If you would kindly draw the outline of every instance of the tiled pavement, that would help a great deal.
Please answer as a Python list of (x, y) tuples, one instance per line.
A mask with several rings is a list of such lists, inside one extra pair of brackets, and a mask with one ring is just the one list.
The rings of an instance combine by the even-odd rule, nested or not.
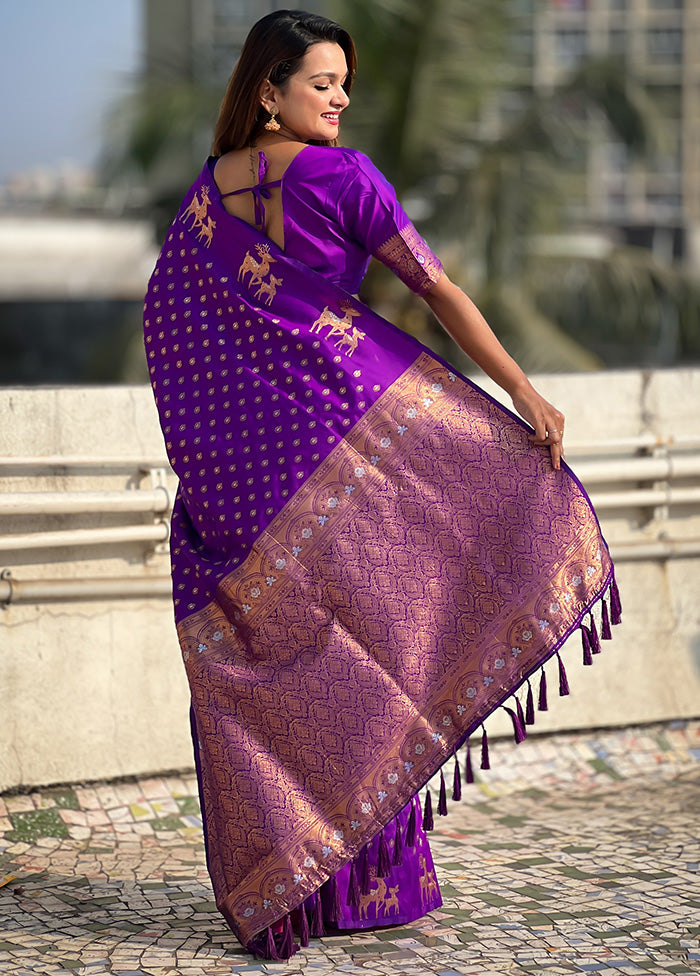
[(196, 785), (191, 775), (40, 791), (34, 794), (0, 797), (0, 875), (17, 876), (0, 887), (0, 975), (5, 976), (118, 976), (215, 976), (232, 973), (334, 974), (509, 974), (700, 974), (700, 722), (605, 733), (532, 737), (515, 749), (511, 743), (492, 743), (492, 765), (437, 824), (431, 839), (444, 899), (443, 909), (410, 926), (316, 940), (287, 963), (264, 963), (245, 954), (216, 912), (204, 864)]

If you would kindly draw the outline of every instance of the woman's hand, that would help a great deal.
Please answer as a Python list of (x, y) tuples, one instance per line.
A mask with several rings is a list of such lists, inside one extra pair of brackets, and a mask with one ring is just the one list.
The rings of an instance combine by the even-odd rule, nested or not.
[(558, 471), (561, 466), (561, 459), (564, 458), (563, 439), (565, 420), (564, 415), (546, 400), (528, 383), (524, 390), (513, 393), (512, 398), (513, 404), (516, 410), (534, 429), (534, 434), (529, 435), (530, 441), (537, 446), (549, 446), (553, 467)]
[(464, 352), (510, 395), (516, 410), (535, 430), (530, 439), (533, 444), (549, 447), (554, 468), (559, 470), (563, 452), (564, 416), (536, 392), (521, 369), (504, 349), (473, 302), (444, 274), (424, 298), (426, 302), (443, 326)]

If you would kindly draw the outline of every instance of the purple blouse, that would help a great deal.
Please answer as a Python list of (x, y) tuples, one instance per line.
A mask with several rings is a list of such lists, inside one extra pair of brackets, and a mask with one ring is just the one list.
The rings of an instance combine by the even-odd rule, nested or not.
[[(357, 294), (372, 255), (396, 273), (407, 286), (421, 296), (430, 290), (442, 274), (442, 265), (415, 229), (397, 200), (394, 190), (367, 156), (352, 149), (308, 145), (292, 160), (281, 180), (268, 185), (281, 186), (285, 253), (351, 294)], [(266, 162), (261, 152), (260, 179), (264, 190)], [(212, 177), (216, 158), (208, 160)]]

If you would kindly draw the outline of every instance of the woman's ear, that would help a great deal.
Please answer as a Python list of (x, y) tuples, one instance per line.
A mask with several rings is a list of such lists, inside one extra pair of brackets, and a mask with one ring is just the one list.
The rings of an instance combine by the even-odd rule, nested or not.
[(259, 100), (261, 104), (266, 111), (270, 112), (270, 106), (275, 103), (275, 89), (269, 79), (265, 79), (260, 87), (259, 94)]

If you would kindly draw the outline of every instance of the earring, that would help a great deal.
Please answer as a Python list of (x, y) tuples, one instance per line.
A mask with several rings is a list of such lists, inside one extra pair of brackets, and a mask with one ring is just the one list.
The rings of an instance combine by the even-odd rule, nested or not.
[(271, 116), (268, 122), (263, 126), (267, 131), (276, 132), (280, 130), (280, 125), (275, 118), (279, 113), (279, 109), (274, 103), (269, 111)]

